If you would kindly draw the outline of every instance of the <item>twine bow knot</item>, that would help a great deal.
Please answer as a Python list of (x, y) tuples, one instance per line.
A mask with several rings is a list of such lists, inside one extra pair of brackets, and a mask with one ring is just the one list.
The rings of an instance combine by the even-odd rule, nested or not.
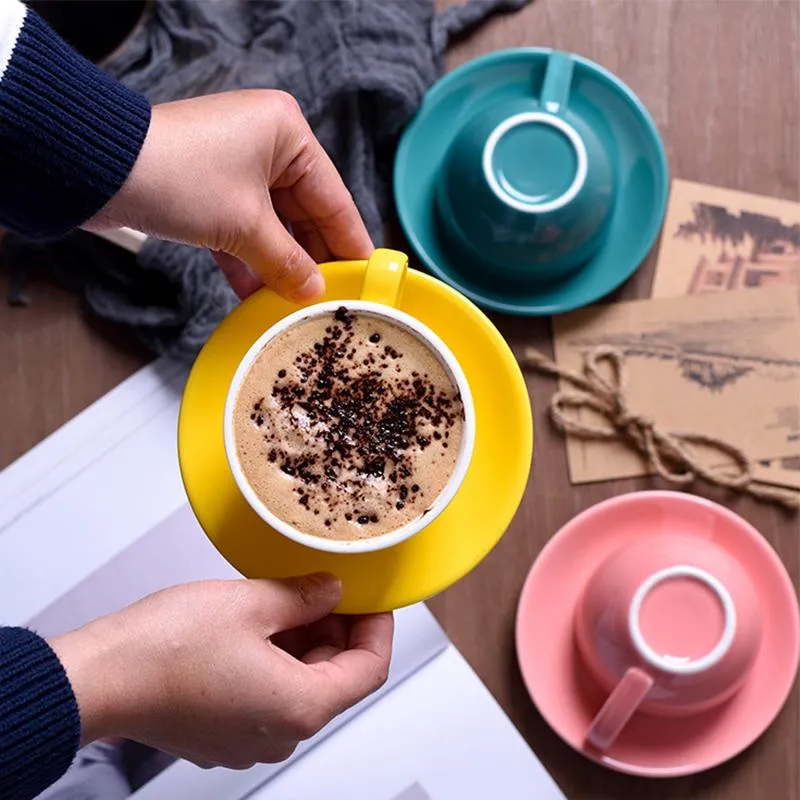
[[(793, 510), (800, 508), (800, 495), (792, 491), (754, 483), (752, 461), (739, 447), (714, 437), (698, 433), (664, 432), (653, 419), (630, 410), (626, 404), (627, 370), (623, 353), (615, 347), (602, 345), (584, 354), (583, 375), (560, 367), (537, 350), (529, 348), (525, 351), (522, 366), (563, 379), (576, 388), (559, 390), (552, 397), (549, 410), (552, 421), (565, 434), (585, 439), (626, 441), (643, 455), (651, 471), (673, 484), (686, 485), (700, 477), (713, 484), (745, 493), (762, 500), (776, 503)], [(734, 464), (718, 467), (708, 467), (701, 463), (692, 449), (692, 444), (714, 450)], [(590, 409), (607, 420), (608, 425), (599, 425), (580, 418), (580, 410)], [(604, 361), (610, 369), (610, 378), (606, 378), (600, 369)]]

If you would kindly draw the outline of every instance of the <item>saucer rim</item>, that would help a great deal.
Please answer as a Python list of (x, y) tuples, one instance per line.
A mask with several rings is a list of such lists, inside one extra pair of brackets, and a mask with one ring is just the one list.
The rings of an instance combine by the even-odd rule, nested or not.
[[(192, 445), (191, 432), (214, 411), (198, 411), (192, 404), (216, 406), (219, 394), (224, 399), (226, 387), (215, 389), (212, 400), (204, 392), (210, 383), (232, 376), (239, 358), (259, 335), (249, 333), (247, 313), (262, 312), (265, 303), (280, 305), (275, 313), (285, 316), (297, 308), (266, 288), (247, 300), (224, 320), (201, 352), (188, 378), (181, 403), (178, 425), (178, 453), (181, 476), (190, 505), (206, 537), (227, 561), (248, 577), (281, 577), (287, 569), (311, 571), (322, 569), (339, 573), (346, 587), (338, 612), (350, 614), (374, 613), (397, 609), (435, 596), (468, 574), (488, 555), (506, 532), (520, 507), (531, 471), (534, 435), (532, 411), (524, 376), (507, 342), (484, 312), (445, 283), (423, 272), (409, 269), (405, 291), (416, 282), (428, 309), (419, 319), (440, 336), (435, 314), (458, 304), (463, 325), (495, 347), (496, 369), (504, 371), (504, 385), (512, 393), (506, 404), (516, 418), (517, 434), (511, 446), (505, 443), (507, 469), (503, 477), (507, 499), (492, 517), (496, 525), (485, 525), (471, 537), (469, 550), (450, 571), (434, 566), (441, 554), (441, 535), (433, 530), (447, 524), (447, 543), (461, 531), (469, 508), (486, 504), (484, 492), (466, 491), (468, 479), (476, 464), (487, 465), (494, 451), (485, 452), (476, 438), (475, 452), (464, 482), (446, 510), (423, 532), (391, 548), (365, 553), (334, 553), (306, 550), (269, 528), (238, 492), (229, 492), (236, 485), (232, 476), (224, 491), (208, 492), (209, 481), (225, 461), (221, 412), (219, 420), (219, 449), (203, 450), (203, 458), (212, 458), (215, 466), (187, 466), (197, 455), (198, 445)], [(360, 288), (367, 261), (331, 262), (320, 266), (330, 289), (326, 299), (345, 299), (356, 295), (349, 289), (356, 280)], [(489, 398), (475, 380), (476, 365), (461, 365), (470, 381), (476, 412), (480, 403), (484, 418), (490, 416)], [(250, 533), (232, 544), (232, 537), (222, 534), (223, 519), (246, 525)], [(260, 558), (254, 557), (254, 535), (263, 529), (275, 535)], [(228, 349), (229, 359), (220, 357), (219, 345), (228, 343), (219, 336), (249, 339)], [(430, 562), (422, 571), (412, 565), (410, 555)], [(264, 552), (270, 553), (269, 573), (264, 569)], [(459, 346), (448, 343), (458, 359)], [(491, 379), (479, 382), (483, 386), (493, 385)], [(214, 340), (217, 349), (205, 350)], [(354, 578), (355, 572), (369, 578)]]
[[(551, 731), (565, 744), (578, 754), (603, 767), (622, 774), (651, 779), (659, 779), (690, 776), (710, 770), (741, 755), (767, 732), (785, 707), (797, 680), (800, 663), (800, 613), (797, 591), (785, 565), (772, 546), (752, 524), (731, 510), (709, 499), (688, 493), (666, 490), (644, 490), (624, 493), (601, 501), (585, 509), (564, 524), (543, 547), (528, 571), (517, 604), (514, 623), (514, 640), (516, 661), (527, 693), (534, 706)], [(793, 646), (791, 678), (780, 693), (780, 701), (759, 723), (756, 729), (749, 731), (735, 748), (700, 763), (692, 762), (685, 765), (653, 767), (605, 757), (570, 739), (563, 731), (556, 714), (546, 713), (539, 705), (533, 685), (532, 672), (526, 665), (530, 658), (522, 655), (528, 649), (520, 643), (531, 638), (522, 631), (523, 617), (527, 611), (526, 603), (551, 551), (563, 545), (565, 539), (578, 535), (588, 519), (607, 508), (630, 502), (645, 502), (649, 500), (665, 500), (669, 502), (700, 506), (728, 520), (756, 543), (772, 566), (783, 587), (793, 598), (789, 638)], [(738, 702), (736, 694), (729, 702)]]
[[(403, 132), (396, 153), (393, 166), (393, 199), (401, 226), (415, 254), (431, 273), (483, 308), (515, 316), (549, 316), (582, 308), (607, 296), (626, 282), (641, 267), (658, 240), (665, 217), (671, 182), (665, 145), (651, 114), (638, 96), (616, 75), (598, 63), (575, 53), (540, 47), (517, 47), (488, 53), (464, 63), (441, 78), (426, 92), (419, 110)], [(498, 299), (466, 286), (456, 277), (445, 272), (431, 255), (408, 218), (408, 201), (403, 193), (404, 175), (409, 172), (406, 167), (416, 130), (425, 122), (429, 107), (448, 94), (452, 84), (465, 76), (482, 71), (499, 63), (547, 57), (554, 52), (566, 52), (576, 62), (606, 80), (614, 89), (636, 112), (642, 127), (655, 147), (658, 171), (664, 179), (651, 222), (652, 229), (641, 241), (630, 260), (630, 268), (609, 274), (601, 289), (587, 292), (581, 297), (557, 302), (543, 301), (538, 298), (549, 296), (555, 287), (562, 287), (577, 279), (582, 269), (558, 281), (542, 283), (541, 290), (526, 305), (513, 301), (513, 290), (509, 290), (505, 299)], [(596, 261), (609, 244), (604, 242), (599, 251), (589, 261)], [(614, 210), (620, 205), (622, 193), (618, 191), (614, 204)], [(528, 284), (525, 292), (536, 293), (536, 284)], [(429, 199), (433, 202), (435, 188), (430, 191)]]

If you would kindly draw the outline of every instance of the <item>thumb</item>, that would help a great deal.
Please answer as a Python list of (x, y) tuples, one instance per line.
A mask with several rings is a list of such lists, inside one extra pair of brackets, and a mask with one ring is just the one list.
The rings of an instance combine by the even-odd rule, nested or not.
[(264, 283), (286, 299), (299, 303), (310, 302), (319, 299), (323, 295), (325, 288), (324, 280), (316, 264), (309, 254), (302, 248), (271, 209), (265, 212), (264, 219), (249, 238), (238, 249), (237, 253), (261, 279)]
[(269, 630), (269, 635), (310, 624), (331, 614), (341, 600), (342, 592), (341, 582), (335, 576), (325, 573), (316, 573), (306, 576), (281, 580), (261, 581), (253, 581), (262, 592), (264, 614)]

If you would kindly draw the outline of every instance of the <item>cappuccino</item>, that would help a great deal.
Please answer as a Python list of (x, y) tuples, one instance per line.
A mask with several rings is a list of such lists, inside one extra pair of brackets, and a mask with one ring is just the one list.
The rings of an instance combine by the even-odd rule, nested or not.
[(420, 518), (430, 509), (447, 485), (458, 459), (464, 430), (464, 409), (456, 381), (427, 342), (394, 320), (366, 311), (350, 311), (346, 307), (302, 320), (269, 341), (250, 366), (237, 395), (233, 419), (236, 453), (243, 475), (260, 500), (275, 516), (304, 533), (341, 540), (370, 538), (394, 531)]

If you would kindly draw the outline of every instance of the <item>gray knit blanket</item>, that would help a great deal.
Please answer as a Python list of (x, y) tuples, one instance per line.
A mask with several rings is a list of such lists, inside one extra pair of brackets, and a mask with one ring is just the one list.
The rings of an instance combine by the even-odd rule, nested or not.
[[(432, 0), (215, 0), (211, 2), (160, 0), (119, 52), (103, 67), (126, 84), (157, 102), (240, 88), (280, 88), (296, 96), (313, 129), (344, 178), (376, 244), (381, 242), (383, 224), (391, 214), (391, 175), (394, 150), (402, 130), (415, 113), (427, 88), (443, 73), (443, 53), (451, 40), (482, 23), (491, 13), (516, 11), (531, 0), (470, 0), (437, 13)], [(4, 243), (4, 261), (13, 267), (13, 295), (19, 301), (27, 269), (47, 263), (62, 278), (84, 293), (90, 308), (102, 317), (133, 328), (154, 352), (191, 361), (215, 327), (237, 302), (207, 250), (152, 239), (147, 241), (136, 263), (113, 246), (80, 234), (61, 242), (36, 247), (10, 236)]]

